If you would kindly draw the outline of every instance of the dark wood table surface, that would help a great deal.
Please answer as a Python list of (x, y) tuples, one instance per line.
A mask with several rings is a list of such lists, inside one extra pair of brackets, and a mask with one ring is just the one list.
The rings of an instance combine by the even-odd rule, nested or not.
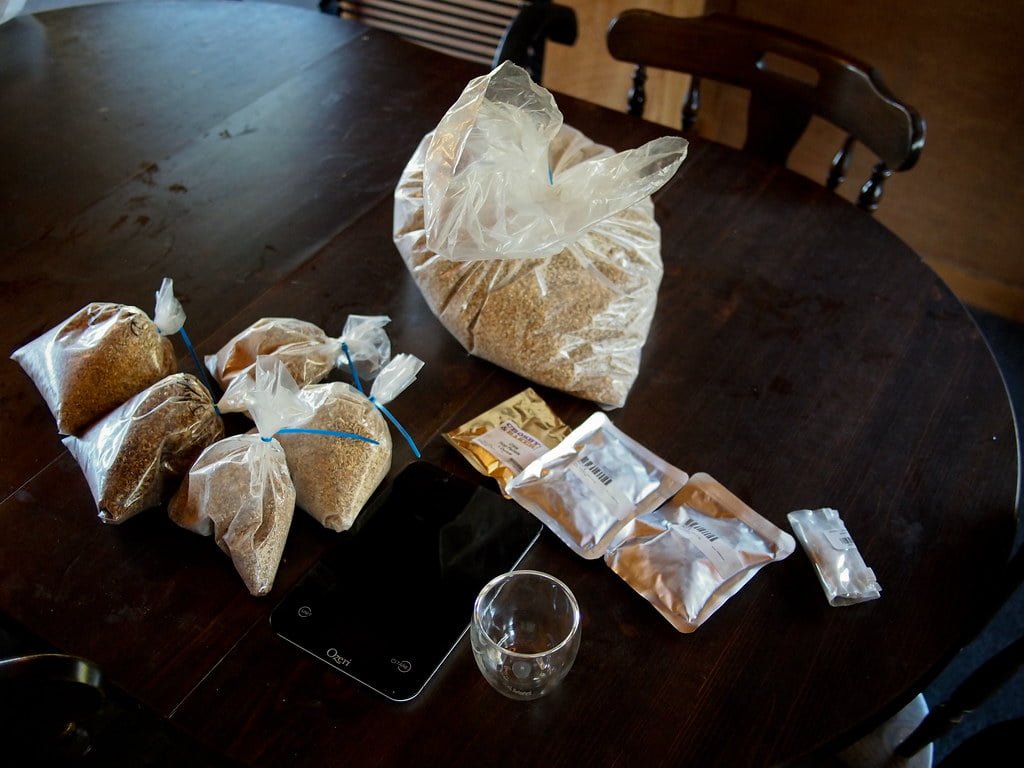
[[(987, 618), (1013, 534), (1018, 467), (1010, 407), (996, 365), (964, 309), (914, 252), (876, 221), (812, 182), (716, 144), (695, 140), (679, 173), (656, 197), (666, 269), (658, 309), (630, 401), (611, 416), (623, 430), (680, 468), (710, 473), (784, 529), (789, 510), (838, 507), (884, 590), (881, 600), (853, 607), (829, 608), (803, 552), (767, 568), (694, 634), (682, 636), (600, 562), (584, 562), (546, 531), (523, 564), (556, 574), (573, 588), (583, 609), (582, 644), (574, 669), (554, 695), (528, 704), (505, 700), (483, 682), (465, 638), (422, 694), (408, 705), (392, 704), (276, 638), (268, 622), (271, 609), (338, 537), (297, 512), (273, 593), (265, 599), (250, 598), (226, 556), (155, 509), (117, 527), (100, 524), (84, 478), (61, 444), (43, 400), (13, 361), (0, 367), (3, 461), (0, 465), (0, 611), (53, 646), (95, 660), (114, 684), (210, 749), (239, 762), (275, 765), (433, 765), (769, 765), (799, 761), (848, 741), (907, 702)], [(467, 354), (431, 315), (390, 239), (393, 189), (412, 150), (480, 68), (320, 14), (260, 3), (133, 2), (41, 13), (0, 26), (0, 339), (7, 354), (94, 299), (135, 304), (149, 311), (161, 277), (171, 275), (188, 314), (187, 329), (201, 352), (209, 353), (260, 316), (296, 316), (336, 331), (349, 313), (388, 313), (394, 348), (421, 356), (427, 367), (392, 410), (425, 448), (425, 457), (456, 471), (470, 472), (438, 435), (520, 390), (528, 382)], [(557, 94), (567, 122), (618, 150), (633, 147), (668, 130)], [(541, 387), (542, 396), (572, 425), (580, 423), (595, 406)], [(412, 459), (397, 441), (392, 475)]]

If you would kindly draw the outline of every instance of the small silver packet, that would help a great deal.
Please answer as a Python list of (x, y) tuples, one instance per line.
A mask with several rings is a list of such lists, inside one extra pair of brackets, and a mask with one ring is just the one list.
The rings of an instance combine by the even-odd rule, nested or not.
[(795, 550), (794, 538), (761, 516), (706, 473), (697, 473), (661, 508), (636, 517), (622, 529), (604, 558), (607, 565), (651, 604), (680, 632), (692, 633), (744, 586), (764, 565), (784, 559)]
[(831, 606), (845, 606), (880, 598), (881, 588), (872, 569), (867, 566), (838, 512), (830, 507), (816, 510), (801, 510), (789, 513), (787, 517), (797, 538), (811, 561), (827, 598)]
[(603, 412), (597, 412), (569, 434), (561, 443), (535, 460), (510, 481), (506, 489), (510, 496), (539, 519), (576, 553), (588, 560), (601, 557), (620, 529), (636, 516), (657, 508), (686, 482), (688, 475), (659, 457), (619, 430)]

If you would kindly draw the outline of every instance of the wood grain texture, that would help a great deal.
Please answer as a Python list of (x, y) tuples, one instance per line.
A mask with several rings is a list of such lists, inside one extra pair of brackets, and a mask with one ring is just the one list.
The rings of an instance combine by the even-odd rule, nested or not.
[[(655, 198), (666, 272), (639, 379), (615, 423), (653, 451), (690, 472), (707, 471), (778, 526), (793, 508), (836, 506), (883, 585), (883, 599), (853, 608), (831, 609), (801, 552), (760, 574), (693, 635), (682, 636), (600, 562), (583, 562), (546, 532), (523, 565), (551, 572), (571, 585), (583, 609), (582, 645), (574, 670), (553, 696), (525, 706), (497, 696), (479, 675), (464, 640), (421, 696), (408, 705), (392, 705), (293, 649), (270, 632), (269, 610), (337, 538), (298, 511), (273, 592), (266, 600), (251, 598), (216, 545), (175, 527), (156, 509), (115, 528), (99, 524), (84, 479), (53, 437), (53, 421), (15, 364), (2, 368), (4, 442), (19, 447), (5, 458), (0, 513), (0, 609), (59, 648), (97, 661), (109, 679), (204, 744), (241, 763), (267, 765), (373, 764), (604, 765), (761, 765), (794, 762), (850, 740), (903, 705), (985, 620), (1012, 534), (1018, 468), (1010, 409), (996, 368), (965, 310), (911, 249), (878, 222), (806, 178), (714, 143), (696, 139), (680, 172)], [(149, 3), (53, 12), (48, 34), (26, 48), (23, 20), (0, 28), (0, 55), (7, 66), (29, 67), (31, 58), (60, 60), (74, 29), (89, 29), (94, 51), (59, 86), (45, 79), (0, 80), (0, 113), (14, 103), (56, 119), (39, 121), (42, 143), (4, 137), (18, 151), (0, 153), (0, 183), (27, 221), (49, 221), (49, 232), (28, 229), (0, 250), (0, 295), (11, 309), (2, 340), (13, 347), (95, 297), (147, 304), (164, 273), (173, 272), (200, 352), (212, 352), (251, 320), (291, 314), (336, 332), (350, 312), (388, 313), (395, 351), (418, 354), (427, 365), (392, 410), (422, 445), (426, 459), (472, 475), (438, 435), (523, 388), (527, 381), (467, 355), (432, 315), (391, 243), (392, 189), (416, 144), (480, 68), (324, 17), (339, 38), (293, 74), (261, 73), (257, 65), (307, 22), (302, 11), (267, 10), (279, 33), (221, 46), (224, 58), (253, 76), (248, 97), (223, 116), (211, 107), (233, 97), (235, 83), (214, 78), (199, 91), (179, 90), (180, 68), (164, 76), (156, 109), (178, 114), (174, 130), (155, 136), (133, 121), (106, 125), (82, 153), (98, 165), (126, 169), (94, 181), (88, 194), (59, 180), (86, 159), (51, 155), (46, 145), (93, 108), (69, 96), (130, 83), (138, 48), (115, 30), (158, 23)], [(565, 96), (558, 98), (567, 122), (602, 142), (623, 150), (664, 134), (665, 128)], [(212, 35), (235, 22), (218, 3), (179, 3), (174, 12)], [(542, 388), (553, 409), (574, 426), (594, 410), (594, 405)], [(159, 59), (180, 48), (172, 27), (144, 53)], [(144, 194), (149, 222), (115, 225)], [(12, 164), (43, 169), (37, 179), (3, 182)], [(134, 174), (134, 145), (161, 169)], [(397, 440), (392, 475), (412, 458)], [(234, 4), (246, 18), (259, 17), (267, 5)]]

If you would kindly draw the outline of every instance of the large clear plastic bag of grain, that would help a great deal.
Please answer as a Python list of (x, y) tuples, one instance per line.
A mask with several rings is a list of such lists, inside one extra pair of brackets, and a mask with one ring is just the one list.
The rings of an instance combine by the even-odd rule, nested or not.
[(100, 520), (107, 523), (119, 523), (147, 509), (158, 506), (168, 499), (204, 448), (223, 437), (224, 426), (208, 391), (192, 374), (177, 373), (162, 379), (99, 420), (80, 437), (68, 436), (63, 441), (82, 469), (98, 508)]
[(250, 593), (257, 596), (266, 594), (272, 589), (294, 513), (295, 493), (283, 449), (274, 437), (279, 431), (310, 418), (312, 408), (299, 398), (299, 389), (284, 365), (271, 357), (257, 360), (255, 383), (249, 392), (247, 408), (256, 422), (257, 432), (227, 437), (207, 447), (195, 462), (169, 506), (169, 516), (179, 525), (203, 535), (213, 535), (218, 546), (228, 554)]
[(472, 80), (432, 133), (424, 137), (405, 169), (395, 192), (393, 236), (401, 255), (432, 311), (469, 352), (542, 384), (612, 407), (623, 405), (639, 370), (640, 356), (652, 320), (662, 273), (660, 234), (650, 196), (673, 176), (686, 154), (687, 142), (679, 137), (664, 137), (618, 155), (565, 124), (551, 94), (531, 81), (525, 70), (506, 62), (488, 75)]
[(346, 365), (350, 358), (363, 378), (372, 378), (389, 361), (391, 353), (390, 341), (384, 328), (391, 320), (386, 316), (351, 315), (347, 319), (340, 337), (330, 337), (324, 330), (312, 323), (292, 318), (262, 318), (236, 335), (215, 354), (205, 357), (206, 366), (225, 390), (243, 373), (253, 373), (258, 356), (272, 356), (282, 360), (299, 386), (318, 383), (327, 377), (334, 368)]
[(278, 439), (284, 449), (296, 491), (296, 504), (329, 529), (340, 532), (350, 528), (370, 497), (390, 470), (392, 462), (392, 439), (380, 406), (386, 406), (413, 382), (423, 363), (413, 355), (401, 354), (396, 356), (379, 374), (373, 384), (369, 397), (354, 387), (341, 382), (308, 386), (301, 391), (300, 398), (314, 409), (311, 417), (297, 425), (303, 429), (350, 433), (372, 439), (374, 443), (356, 438), (296, 432), (279, 435)]
[(158, 295), (153, 320), (137, 307), (105, 302), (90, 303), (47, 332), (15, 351), (12, 356), (31, 378), (55, 418), (59, 432), (66, 435), (79, 435), (94, 422), (149, 386), (177, 371), (176, 357), (169, 337), (180, 330), (185, 320), (184, 312), (165, 282)]

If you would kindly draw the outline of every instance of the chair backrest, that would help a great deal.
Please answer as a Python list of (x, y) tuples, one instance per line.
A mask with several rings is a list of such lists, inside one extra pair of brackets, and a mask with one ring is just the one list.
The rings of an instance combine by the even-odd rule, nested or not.
[(575, 43), (577, 31), (576, 18), (572, 9), (543, 0), (395, 0), (321, 0), (319, 8), (326, 13), (333, 13), (393, 32), (407, 40), (457, 57), (493, 66), (507, 59), (526, 68), (537, 83), (541, 81), (545, 41), (550, 40), (566, 44)]
[(625, 11), (612, 21), (607, 34), (607, 48), (614, 58), (638, 65), (629, 99), (629, 113), (642, 114), (647, 66), (693, 75), (693, 83), (683, 107), (683, 130), (694, 127), (700, 100), (700, 79), (708, 79), (739, 87), (751, 92), (745, 148), (772, 162), (784, 164), (814, 114), (847, 132), (849, 138), (833, 160), (826, 186), (833, 190), (844, 179), (855, 140), (870, 149), (880, 160), (860, 194), (857, 205), (872, 212), (877, 207), (885, 180), (894, 171), (908, 171), (916, 162), (924, 146), (925, 126), (921, 116), (887, 90), (875, 68), (818, 42), (769, 25), (720, 13), (690, 18), (674, 17), (647, 11)]

